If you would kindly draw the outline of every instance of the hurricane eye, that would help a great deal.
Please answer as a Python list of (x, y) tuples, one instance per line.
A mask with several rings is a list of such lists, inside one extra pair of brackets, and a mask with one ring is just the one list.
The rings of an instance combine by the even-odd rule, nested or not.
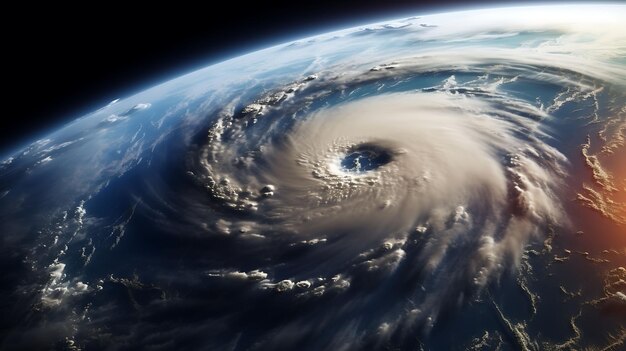
[(341, 166), (343, 170), (349, 172), (362, 173), (375, 170), (391, 162), (393, 158), (391, 152), (382, 147), (371, 144), (362, 144), (353, 147), (348, 150), (341, 161)]

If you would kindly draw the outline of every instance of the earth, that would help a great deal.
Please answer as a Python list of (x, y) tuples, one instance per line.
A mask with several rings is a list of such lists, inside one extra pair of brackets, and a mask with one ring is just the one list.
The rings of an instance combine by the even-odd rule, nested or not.
[(133, 349), (296, 350), (625, 350), (626, 339), (626, 5), (577, 4), (483, 9), (405, 18), (332, 32), (264, 49), (201, 69), (110, 104), (55, 130), (28, 145), (4, 151), (0, 168), (0, 344), (2, 349), (120, 350)]

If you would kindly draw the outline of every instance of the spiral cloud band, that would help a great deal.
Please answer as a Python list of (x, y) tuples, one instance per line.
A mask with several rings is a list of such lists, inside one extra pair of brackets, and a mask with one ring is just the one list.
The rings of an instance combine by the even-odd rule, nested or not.
[[(304, 108), (303, 118), (294, 118), (307, 103), (331, 93), (332, 81), (310, 84), (287, 99), (261, 110), (244, 107), (254, 113), (227, 115), (218, 120), (210, 130), (206, 145), (193, 155), (199, 167), (191, 172), (224, 207), (248, 214), (219, 222), (225, 235), (235, 235), (254, 242), (254, 251), (276, 264), (298, 267), (286, 270), (291, 274), (262, 280), (260, 286), (285, 294), (321, 298), (328, 289), (334, 287), (333, 277), (342, 281), (341, 291), (357, 290), (362, 295), (361, 308), (377, 304), (382, 286), (405, 291), (413, 307), (403, 323), (421, 323), (428, 329), (435, 322), (441, 309), (451, 301), (463, 302), (509, 266), (517, 264), (526, 244), (552, 224), (563, 223), (564, 217), (556, 196), (565, 157), (542, 140), (550, 138), (542, 128), (542, 119), (548, 118), (543, 111), (530, 104), (481, 89), (486, 76), (459, 86), (451, 75), (440, 86), (416, 91), (364, 96), (329, 107)], [(345, 167), (341, 162), (356, 150), (371, 151), (360, 158), (385, 153), (387, 162), (373, 169), (363, 170)], [(382, 325), (407, 309), (407, 300), (400, 300), (378, 318)], [(293, 245), (311, 246), (301, 250), (304, 255), (285, 260), (281, 258)], [(345, 86), (340, 94), (349, 96), (366, 83), (361, 82), (355, 87)], [(429, 293), (411, 295), (419, 285)], [(360, 286), (377, 281), (376, 288)], [(397, 326), (386, 325), (387, 334)], [(307, 89), (311, 91), (315, 99), (308, 97)]]

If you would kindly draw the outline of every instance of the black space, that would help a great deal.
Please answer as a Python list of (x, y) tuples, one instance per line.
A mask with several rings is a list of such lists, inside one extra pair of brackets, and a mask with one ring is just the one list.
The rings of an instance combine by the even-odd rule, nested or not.
[(288, 40), (375, 20), (441, 11), (456, 7), (487, 6), (496, 3), (510, 5), (519, 1), (483, 1), (355, 0), (279, 1), (245, 3), (225, 0), (219, 4), (220, 10), (211, 8), (211, 2), (193, 4), (175, 1), (162, 5), (153, 4), (129, 9), (126, 4), (110, 2), (87, 2), (85, 6), (53, 5), (42, 6), (28, 2), (13, 10), (5, 10), (2, 28), (2, 45), (5, 62), (4, 87), (8, 94), (4, 101), (10, 106), (0, 120), (0, 155), (50, 132), (52, 127), (71, 120), (100, 107), (117, 98), (124, 97), (185, 72), (243, 53)]

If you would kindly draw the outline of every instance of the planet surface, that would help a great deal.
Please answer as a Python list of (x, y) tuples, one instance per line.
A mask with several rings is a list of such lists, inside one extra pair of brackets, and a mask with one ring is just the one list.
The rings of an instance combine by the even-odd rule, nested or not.
[(0, 344), (2, 349), (118, 350), (133, 349), (285, 350), (623, 350), (626, 345), (626, 5), (579, 4), (481, 9), (411, 17), (335, 31), (275, 46), (215, 64), (112, 103), (74, 121), (23, 147), (5, 152), (0, 167), (0, 305)]

